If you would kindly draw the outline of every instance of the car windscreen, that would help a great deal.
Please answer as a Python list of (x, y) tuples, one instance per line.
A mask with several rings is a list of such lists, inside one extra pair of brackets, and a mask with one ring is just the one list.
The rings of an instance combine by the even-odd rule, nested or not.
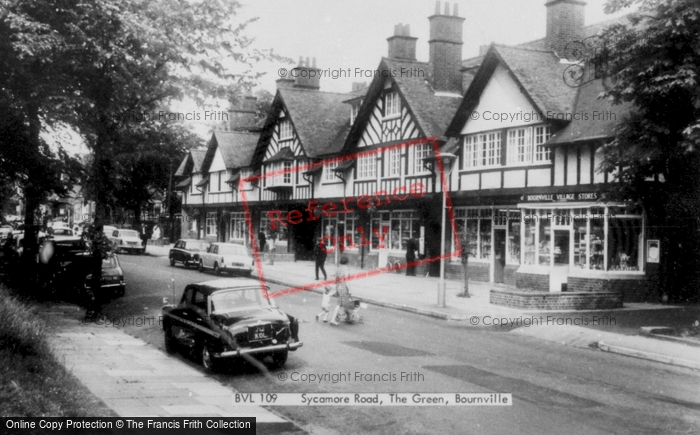
[(102, 260), (102, 269), (112, 269), (117, 267), (118, 266), (117, 261), (114, 257), (107, 257)]
[(266, 308), (270, 307), (269, 301), (263, 298), (260, 288), (237, 289), (225, 290), (215, 292), (211, 297), (212, 309), (212, 313), (219, 313), (244, 309), (259, 308)]
[(222, 255), (229, 255), (248, 256), (248, 252), (244, 246), (235, 245), (231, 246), (219, 245), (218, 253)]
[(208, 247), (208, 243), (198, 242), (187, 242), (185, 246), (185, 249), (192, 251), (206, 251)]
[(139, 238), (139, 234), (137, 231), (129, 230), (124, 230), (120, 231), (120, 237), (124, 237)]

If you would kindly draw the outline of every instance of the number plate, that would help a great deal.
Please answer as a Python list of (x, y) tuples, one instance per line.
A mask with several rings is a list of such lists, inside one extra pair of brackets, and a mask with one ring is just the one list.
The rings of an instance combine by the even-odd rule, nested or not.
[(266, 324), (264, 325), (260, 325), (252, 326), (248, 328), (248, 339), (250, 342), (254, 341), (258, 341), (265, 340), (271, 338), (271, 324)]

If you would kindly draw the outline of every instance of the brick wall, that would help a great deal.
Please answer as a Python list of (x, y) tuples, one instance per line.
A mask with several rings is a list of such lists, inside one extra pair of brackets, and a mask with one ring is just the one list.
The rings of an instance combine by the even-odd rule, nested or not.
[(585, 3), (578, 0), (555, 0), (547, 2), (547, 22), (545, 43), (547, 48), (555, 51), (559, 56), (573, 59), (571, 45), (568, 53), (565, 47), (571, 42), (580, 41), (584, 38)]
[[(468, 265), (468, 275), (470, 281), (489, 282), (490, 278), (489, 273), (489, 264), (487, 263), (470, 262)], [(447, 279), (458, 280), (463, 280), (463, 265), (456, 263), (448, 263), (446, 266), (446, 275)]]
[(547, 310), (579, 310), (606, 309), (621, 308), (623, 305), (623, 298), (622, 294), (615, 292), (570, 292), (560, 293), (538, 292), (530, 292), (499, 290), (490, 290), (490, 303), (496, 305), (504, 306), (513, 308)]
[(538, 291), (549, 292), (549, 274), (539, 274), (523, 272), (514, 272), (515, 280), (515, 286), (518, 290), (527, 291)]
[(647, 302), (647, 283), (644, 277), (624, 279), (615, 278), (615, 279), (581, 277), (568, 277), (568, 290), (574, 292), (617, 292), (623, 295), (624, 302)]
[(461, 59), (463, 39), (463, 26), (464, 18), (456, 16), (457, 10), (453, 16), (446, 10), (444, 15), (437, 14), (429, 17), (430, 24), (429, 57), (432, 85), (437, 90), (458, 92), (462, 91)]

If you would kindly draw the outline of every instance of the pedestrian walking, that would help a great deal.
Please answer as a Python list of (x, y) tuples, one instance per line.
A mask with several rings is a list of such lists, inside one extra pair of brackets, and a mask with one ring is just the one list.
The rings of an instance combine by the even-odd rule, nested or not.
[(326, 286), (322, 297), (322, 301), (321, 305), (322, 311), (316, 315), (316, 322), (323, 316), (323, 322), (328, 322), (328, 317), (330, 310), (330, 298), (335, 292), (332, 286)]
[(416, 276), (416, 268), (415, 263), (416, 257), (415, 252), (417, 248), (415, 240), (412, 238), (408, 238), (406, 246), (406, 263), (407, 261), (406, 274), (408, 276)]
[(349, 315), (353, 307), (351, 307), (352, 301), (346, 281), (349, 274), (349, 269), (347, 265), (349, 261), (347, 257), (343, 256), (340, 260), (340, 266), (337, 271), (335, 280), (336, 286), (336, 293), (338, 296), (338, 301), (331, 319), (331, 325), (338, 326), (337, 317), (342, 307)]
[(263, 255), (266, 245), (267, 238), (264, 232), (260, 231), (258, 234), (259, 251), (260, 255)]
[(271, 236), (267, 238), (266, 244), (267, 242), (268, 260), (268, 264), (273, 265), (274, 265), (274, 257), (276, 249), (275, 244), (275, 236), (273, 235), (269, 235)]
[(160, 241), (161, 237), (161, 231), (159, 226), (155, 225), (152, 232), (151, 241), (152, 239), (152, 244), (157, 245), (161, 245)]
[(319, 270), (323, 272), (324, 280), (328, 279), (327, 278), (327, 274), (325, 268), (325, 262), (327, 257), (327, 253), (325, 248), (322, 244), (321, 239), (316, 239), (314, 243), (314, 248), (313, 252), (315, 261), (315, 270), (316, 280), (319, 280)]

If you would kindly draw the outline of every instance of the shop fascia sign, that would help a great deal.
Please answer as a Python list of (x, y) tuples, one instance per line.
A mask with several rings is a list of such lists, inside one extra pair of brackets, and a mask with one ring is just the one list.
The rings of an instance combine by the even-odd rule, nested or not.
[(580, 201), (596, 201), (604, 198), (604, 195), (596, 192), (582, 192), (578, 193), (565, 193), (543, 194), (523, 195), (520, 200), (527, 202), (557, 202)]

